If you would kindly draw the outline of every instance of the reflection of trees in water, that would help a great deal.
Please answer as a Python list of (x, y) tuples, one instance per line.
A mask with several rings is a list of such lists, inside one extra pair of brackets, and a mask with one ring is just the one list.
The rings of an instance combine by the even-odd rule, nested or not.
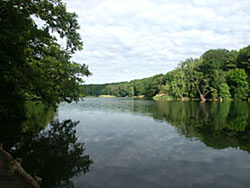
[[(1, 101), (3, 101), (6, 103), (2, 104), (1, 102), (0, 111), (0, 143), (4, 144), (5, 148), (6, 149), (10, 148), (13, 144), (14, 143), (18, 142), (21, 138), (22, 134), (20, 123), (24, 121), (25, 119), (25, 112), (23, 99), (19, 96), (17, 95), (13, 95), (14, 91), (9, 93), (9, 92), (5, 93), (5, 92), (1, 93), (0, 97)], [(8, 100), (4, 100), (4, 96), (5, 94)], [(3, 87), (3, 91), (5, 91), (5, 87)], [(11, 108), (7, 108), (7, 106), (11, 106)]]
[(13, 106), (1, 112), (0, 113), (0, 143), (4, 144), (5, 149), (8, 150), (19, 142), (28, 135), (35, 134), (45, 127), (49, 122), (53, 121), (54, 111), (55, 110), (40, 103), (34, 102), (25, 102), (20, 101), (20, 103), (9, 104)]
[(151, 110), (155, 119), (165, 120), (172, 125), (176, 127), (179, 132), (187, 137), (192, 138), (198, 138), (208, 146), (219, 149), (230, 147), (240, 148), (241, 149), (250, 152), (250, 116), (249, 103), (245, 102), (214, 102), (203, 104), (198, 103), (200, 102), (181, 102), (171, 101), (173, 102), (159, 103), (155, 106)]
[(17, 145), (15, 151), (13, 151), (13, 155), (23, 158), (23, 166), (30, 174), (34, 176), (38, 176), (42, 178), (42, 187), (73, 187), (73, 182), (72, 184), (71, 178), (77, 175), (82, 173), (86, 173), (89, 169), (89, 167), (93, 162), (90, 160), (88, 155), (83, 155), (84, 151), (84, 143), (77, 142), (76, 132), (74, 128), (79, 122), (72, 122), (71, 120), (67, 120), (61, 123), (57, 121), (51, 124), (49, 128), (42, 131), (36, 135), (25, 139)]
[(184, 102), (178, 101), (156, 101), (134, 100), (129, 109), (131, 112), (148, 116), (153, 116), (154, 120), (166, 121), (177, 128), (180, 134), (182, 134), (189, 138), (197, 138), (208, 146), (219, 149), (230, 147), (240, 148), (241, 149), (250, 152), (250, 103), (246, 102), (232, 102), (228, 101), (218, 102), (211, 102), (201, 103), (197, 101), (188, 101)]
[(24, 103), (19, 103), (11, 104), (15, 110), (11, 111), (12, 108), (5, 110), (0, 109), (0, 142), (4, 147), (8, 151), (15, 157), (21, 157), (23, 160), (22, 166), (24, 166), (25, 170), (32, 175), (40, 177), (43, 179), (42, 183), (42, 187), (74, 187), (71, 178), (81, 173), (86, 173), (93, 162), (90, 160), (88, 155), (84, 155), (84, 144), (77, 141), (75, 126), (79, 123), (68, 120), (61, 123), (56, 121), (46, 128), (46, 125), (53, 120), (54, 113), (54, 109), (52, 109), (39, 103), (32, 102)]

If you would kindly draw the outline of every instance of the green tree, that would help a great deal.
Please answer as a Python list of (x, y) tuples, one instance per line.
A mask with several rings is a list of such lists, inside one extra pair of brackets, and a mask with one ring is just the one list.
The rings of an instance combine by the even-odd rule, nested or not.
[[(24, 100), (39, 100), (50, 105), (54, 105), (63, 100), (70, 102), (79, 98), (79, 87), (82, 81), (82, 76), (88, 76), (90, 73), (84, 64), (80, 65), (70, 61), (72, 54), (77, 50), (82, 49), (82, 42), (78, 32), (79, 26), (76, 19), (76, 14), (67, 12), (65, 4), (58, 0), (36, 0), (32, 1), (12, 0), (2, 0), (0, 3), (1, 10), (0, 11), (0, 57), (1, 61), (0, 68), (1, 73), (0, 78), (2, 96), (0, 103), (0, 108), (7, 109), (11, 107), (8, 105), (9, 95), (18, 96)], [(57, 44), (57, 40), (54, 34), (56, 33), (67, 42), (65, 47), (61, 47)], [(33, 18), (39, 19), (43, 24), (43, 26), (38, 26)]]
[(198, 92), (195, 82), (194, 83), (195, 77), (194, 79), (195, 73), (195, 67), (197, 67), (198, 61), (197, 59), (189, 58), (184, 61), (182, 61), (179, 65), (180, 68), (184, 71), (186, 80), (185, 80), (187, 91), (187, 96), (192, 97), (190, 98), (194, 98), (196, 97)]
[(230, 91), (232, 95), (235, 99), (246, 99), (249, 94), (248, 92), (249, 90), (249, 84), (247, 79), (247, 75), (244, 69), (240, 69), (236, 68), (238, 69), (233, 69), (229, 71), (228, 70), (227, 77), (227, 81), (230, 88)]
[(198, 72), (202, 73), (202, 79), (201, 86), (208, 88), (206, 90), (207, 95), (208, 93), (207, 97), (210, 98), (216, 99), (219, 95), (219, 86), (225, 83), (225, 77), (223, 71), (223, 70), (227, 70), (236, 67), (236, 62), (237, 52), (233, 51), (231, 52), (225, 49), (217, 49), (215, 50), (209, 50), (204, 53), (200, 58), (201, 62), (197, 68), (198, 68)]
[(202, 65), (203, 61), (199, 59), (197, 59), (188, 63), (188, 64), (184, 71), (186, 72), (187, 77), (188, 81), (192, 84), (191, 86), (196, 88), (196, 91), (197, 89), (201, 101), (206, 101), (206, 95), (211, 91), (209, 90), (210, 84), (209, 86), (211, 78), (209, 76), (208, 77), (204, 71), (203, 73), (201, 69), (203, 69), (201, 63)]
[[(224, 98), (226, 96), (222, 96), (219, 94), (222, 94), (221, 91), (222, 87), (223, 89), (227, 89), (224, 87), (227, 85), (226, 82), (226, 77), (225, 72), (220, 69), (219, 70), (215, 70), (213, 76), (212, 81), (210, 83), (210, 95), (211, 93), (210, 97), (213, 99), (218, 99), (216, 98), (220, 97)], [(223, 95), (224, 94), (226, 93), (223, 93)], [(225, 92), (225, 90), (223, 91)], [(230, 93), (229, 94), (230, 96)]]
[(168, 73), (167, 81), (165, 89), (169, 95), (170, 95), (177, 98), (181, 98), (183, 101), (186, 94), (186, 90), (185, 75), (183, 70), (179, 69), (176, 70), (172, 71)]
[(240, 50), (237, 58), (237, 67), (240, 68), (245, 69), (245, 70), (249, 77), (250, 71), (250, 45)]
[(218, 93), (219, 97), (224, 98), (230, 98), (231, 96), (230, 92), (230, 88), (227, 83), (221, 83), (223, 84), (219, 85), (219, 95)]
[(216, 49), (214, 50), (209, 50), (205, 52), (202, 56), (203, 61), (203, 72), (206, 72), (211, 74), (215, 70), (221, 69), (225, 71), (231, 69), (236, 68), (236, 60), (238, 53), (238, 52), (234, 50), (230, 51), (225, 49)]

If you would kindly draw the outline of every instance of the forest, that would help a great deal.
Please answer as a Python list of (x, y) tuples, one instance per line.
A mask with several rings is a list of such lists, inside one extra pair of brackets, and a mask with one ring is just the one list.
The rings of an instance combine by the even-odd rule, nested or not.
[(124, 97), (143, 96), (146, 98), (154, 98), (162, 100), (166, 100), (177, 99), (181, 100), (198, 99), (202, 101), (211, 100), (221, 100), (226, 99), (243, 100), (247, 100), (250, 96), (250, 45), (239, 50), (215, 49), (208, 50), (196, 59), (190, 58), (180, 62), (177, 68), (165, 74), (159, 74), (152, 77), (125, 82), (105, 84), (97, 84), (83, 85), (81, 89), (82, 94), (86, 96), (113, 95), (119, 97)]

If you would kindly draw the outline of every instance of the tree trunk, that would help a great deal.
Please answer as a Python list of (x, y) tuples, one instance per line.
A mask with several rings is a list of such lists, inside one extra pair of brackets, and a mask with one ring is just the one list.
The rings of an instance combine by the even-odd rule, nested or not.
[(200, 94), (200, 98), (201, 102), (206, 102), (206, 99), (204, 95), (202, 94)]
[(178, 95), (180, 96), (182, 101), (184, 101), (184, 97), (182, 95)]
[(30, 184), (31, 187), (36, 188), (40, 188), (40, 186), (37, 181), (24, 170), (18, 161), (20, 161), (20, 159), (18, 160), (14, 160), (14, 159), (9, 153), (4, 150), (2, 144), (0, 144), (0, 155), (2, 155), (7, 162), (10, 163), (11, 167), (12, 168), (16, 171), (15, 172), (23, 178), (24, 178), (25, 181)]

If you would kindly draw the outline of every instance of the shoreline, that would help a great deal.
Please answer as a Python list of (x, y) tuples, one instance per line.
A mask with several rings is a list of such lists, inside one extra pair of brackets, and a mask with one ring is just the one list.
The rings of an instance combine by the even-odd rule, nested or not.
[(36, 180), (30, 175), (25, 171), (21, 165), (21, 159), (14, 159), (8, 152), (4, 150), (2, 144), (0, 144), (0, 177), (2, 176), (4, 178), (0, 178), (0, 183), (0, 187), (14, 187), (12, 188), (19, 187), (36, 188), (40, 188), (40, 186)]
[[(200, 98), (192, 98), (184, 97), (184, 99), (183, 100), (180, 98), (174, 98), (171, 96), (164, 96), (166, 95), (159, 96), (155, 95), (157, 96), (153, 96), (150, 100), (158, 101), (184, 101), (182, 102), (189, 101), (201, 101)], [(145, 99), (149, 100), (150, 99), (143, 96), (131, 96), (119, 97), (112, 95), (101, 95), (97, 96), (86, 96), (82, 98), (123, 98), (140, 99)], [(206, 102), (231, 102), (235, 101), (242, 102), (250, 102), (250, 99), (246, 100), (238, 100), (231, 98), (227, 98), (225, 99), (206, 99)]]

